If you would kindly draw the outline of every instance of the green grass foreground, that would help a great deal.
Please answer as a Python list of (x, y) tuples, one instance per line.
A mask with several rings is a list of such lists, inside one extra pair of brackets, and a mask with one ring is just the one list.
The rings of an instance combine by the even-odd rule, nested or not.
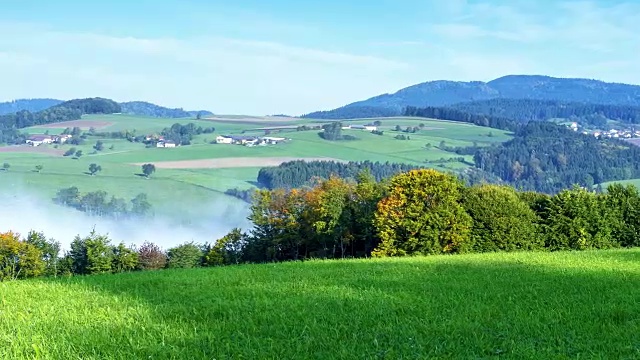
[(489, 254), (369, 260), (321, 261), (150, 272), (0, 283), (0, 359), (42, 358), (47, 359), (361, 359), (490, 358), (529, 359), (633, 359), (640, 358), (640, 250)]

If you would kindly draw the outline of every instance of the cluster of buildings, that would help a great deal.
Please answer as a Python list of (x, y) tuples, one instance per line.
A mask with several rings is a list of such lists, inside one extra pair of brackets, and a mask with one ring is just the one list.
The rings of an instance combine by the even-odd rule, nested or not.
[(216, 144), (232, 144), (248, 146), (256, 146), (275, 145), (282, 142), (286, 141), (286, 138), (265, 136), (261, 137), (254, 136), (232, 135), (221, 135), (216, 137)]
[(365, 125), (350, 125), (342, 126), (342, 130), (346, 130), (350, 129), (359, 130), (373, 131), (377, 131), (377, 126), (369, 124)]
[(640, 137), (640, 130), (632, 130), (628, 129), (620, 130), (613, 129), (606, 131), (594, 131), (593, 134), (596, 137), (619, 138), (627, 139)]
[(155, 146), (158, 148), (174, 148), (177, 146), (176, 142), (175, 142), (171, 140), (166, 140), (164, 136), (150, 135), (149, 135), (145, 137), (145, 141), (147, 142), (151, 142), (151, 141), (155, 142)]
[[(630, 129), (619, 129), (601, 130), (592, 130), (591, 131), (583, 130), (582, 133), (586, 135), (590, 134), (598, 138), (612, 138), (627, 139), (636, 138), (640, 137), (640, 130)], [(574, 122), (568, 125), (573, 131), (579, 131), (578, 123)]]
[(32, 146), (39, 146), (43, 144), (54, 144), (52, 143), (63, 144), (73, 136), (68, 134), (60, 135), (47, 135), (39, 134), (37, 135), (31, 135), (26, 139), (25, 143)]

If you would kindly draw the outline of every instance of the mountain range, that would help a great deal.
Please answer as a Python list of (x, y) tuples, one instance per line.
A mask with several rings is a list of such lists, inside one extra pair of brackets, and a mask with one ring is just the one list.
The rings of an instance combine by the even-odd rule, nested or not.
[[(202, 116), (209, 116), (214, 114), (206, 110), (197, 110), (189, 111), (178, 108), (173, 109), (142, 101), (132, 101), (119, 103), (122, 109), (122, 113), (134, 115), (168, 118), (176, 118), (195, 117), (199, 114)], [(12, 101), (0, 103), (0, 115), (15, 113), (19, 111), (26, 110), (30, 112), (37, 112), (62, 104), (63, 100), (45, 98), (41, 99), (20, 99)]]
[(400, 90), (392, 94), (383, 94), (364, 100), (352, 103), (333, 110), (313, 112), (302, 116), (309, 118), (347, 118), (400, 115), (406, 107), (440, 107), (469, 102), (496, 99), (515, 99), (548, 100), (576, 103), (587, 103), (607, 105), (640, 106), (640, 86), (620, 83), (610, 83), (598, 80), (575, 78), (560, 78), (538, 75), (508, 75), (488, 82), (476, 81), (464, 82), (440, 80), (421, 83)]

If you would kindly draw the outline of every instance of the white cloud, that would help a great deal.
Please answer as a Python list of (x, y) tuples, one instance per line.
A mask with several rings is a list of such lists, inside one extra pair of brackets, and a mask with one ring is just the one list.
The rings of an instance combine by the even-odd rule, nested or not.
[(10, 99), (22, 97), (47, 97), (70, 98), (92, 96), (103, 96), (121, 100), (144, 100), (188, 108), (207, 108), (215, 112), (265, 114), (286, 112), (295, 114), (342, 105), (346, 101), (374, 95), (399, 85), (402, 78), (408, 78), (409, 65), (403, 62), (377, 57), (290, 46), (273, 42), (251, 41), (218, 37), (205, 37), (188, 39), (115, 37), (89, 33), (77, 34), (22, 27), (18, 36), (0, 39), (0, 48), (7, 49), (0, 56), (0, 78), (11, 85), (0, 89), (0, 99)]
[(640, 3), (631, 2), (621, 3), (611, 6), (589, 1), (566, 1), (547, 5), (540, 3), (521, 8), (522, 4), (500, 5), (481, 3), (466, 6), (460, 21), (439, 23), (432, 26), (433, 33), (455, 40), (471, 40), (482, 38), (513, 41), (524, 43), (564, 43), (565, 46), (595, 51), (608, 52), (620, 46), (622, 41), (638, 43), (636, 25), (640, 20)]

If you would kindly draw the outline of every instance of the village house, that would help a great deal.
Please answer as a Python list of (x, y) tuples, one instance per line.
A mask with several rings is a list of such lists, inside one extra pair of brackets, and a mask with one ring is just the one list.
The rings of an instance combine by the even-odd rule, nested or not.
[(231, 144), (233, 143), (233, 139), (229, 136), (228, 136), (221, 135), (216, 137), (216, 143), (221, 144)]
[(156, 145), (157, 148), (174, 148), (177, 146), (175, 142), (170, 140), (165, 140), (167, 141), (162, 140), (164, 141), (158, 141)]
[(358, 130), (375, 131), (377, 130), (377, 126), (369, 124), (365, 125), (353, 125), (343, 126), (342, 129), (351, 129)]
[(53, 143), (53, 139), (51, 136), (47, 135), (32, 135), (26, 140), (26, 144), (28, 144), (32, 146), (38, 146), (42, 144), (49, 144)]

